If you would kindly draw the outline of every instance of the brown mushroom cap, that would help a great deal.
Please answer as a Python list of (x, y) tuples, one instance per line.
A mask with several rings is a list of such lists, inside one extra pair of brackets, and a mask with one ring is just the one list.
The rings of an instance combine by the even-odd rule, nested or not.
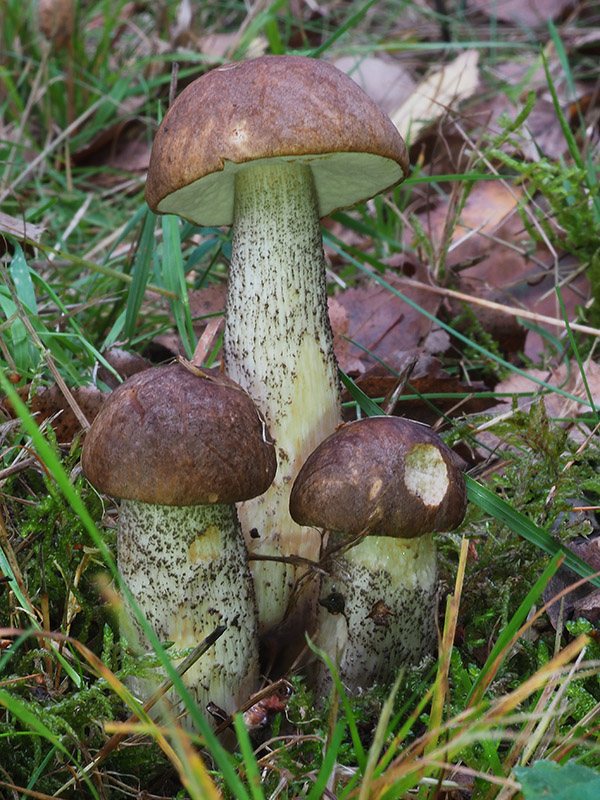
[(236, 172), (249, 162), (270, 159), (305, 162), (312, 168), (321, 217), (369, 198), (401, 182), (408, 172), (408, 158), (405, 143), (392, 122), (354, 81), (331, 64), (306, 57), (285, 55), (263, 57), (224, 65), (200, 77), (186, 88), (170, 107), (159, 128), (154, 141), (146, 186), (146, 198), (151, 210), (176, 214), (201, 225), (230, 225), (233, 220), (233, 185)]
[(178, 363), (145, 370), (130, 377), (109, 396), (87, 434), (82, 453), (83, 473), (98, 490), (116, 497), (163, 505), (185, 506), (217, 503), (228, 504), (248, 499), (263, 493), (272, 482), (276, 468), (275, 452), (263, 421), (250, 397), (233, 381), (215, 371), (203, 370), (210, 378), (199, 377)]
[(364, 419), (345, 425), (321, 443), (309, 457), (297, 477), (290, 497), (290, 514), (297, 523), (344, 533), (354, 536), (366, 530), (373, 535), (411, 538), (435, 531), (453, 529), (463, 521), (467, 500), (465, 482), (454, 455), (437, 434), (425, 426), (402, 418), (381, 416)]

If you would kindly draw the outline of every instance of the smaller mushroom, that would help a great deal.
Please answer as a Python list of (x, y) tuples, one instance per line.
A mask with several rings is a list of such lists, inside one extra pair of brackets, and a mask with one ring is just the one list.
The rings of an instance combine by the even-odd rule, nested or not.
[[(431, 532), (456, 528), (464, 518), (467, 500), (465, 482), (454, 455), (437, 434), (421, 424), (400, 418), (383, 416), (360, 420), (343, 426), (315, 449), (302, 468), (291, 491), (290, 512), (295, 522), (328, 531), (327, 547), (321, 560), (328, 573), (322, 582), (316, 644), (327, 652), (339, 668), (340, 677), (350, 691), (391, 680), (397, 667), (417, 663), (432, 650), (436, 639), (437, 578), (436, 551)], [(324, 692), (331, 682), (328, 670), (321, 663), (317, 667), (316, 686)]]
[[(235, 382), (211, 370), (191, 371), (180, 364), (150, 368), (129, 378), (109, 396), (87, 434), (82, 455), (82, 468), (89, 481), (100, 491), (121, 499), (118, 526), (118, 566), (125, 582), (158, 638), (180, 650), (194, 647), (221, 624), (227, 626), (224, 634), (183, 677), (202, 709), (209, 700), (230, 714), (254, 691), (258, 673), (257, 614), (248, 557), (234, 504), (266, 491), (276, 471), (276, 457), (263, 420), (250, 398)], [(155, 687), (141, 680), (133, 688), (145, 694)], [(142, 647), (148, 646), (135, 620), (131, 622)]]

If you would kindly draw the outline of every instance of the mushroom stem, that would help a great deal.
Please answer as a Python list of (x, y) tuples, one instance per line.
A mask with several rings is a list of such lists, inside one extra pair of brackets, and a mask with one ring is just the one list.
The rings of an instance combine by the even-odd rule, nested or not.
[[(341, 410), (337, 370), (327, 309), (326, 276), (318, 209), (311, 168), (307, 163), (279, 158), (256, 162), (235, 175), (233, 240), (224, 341), (226, 372), (248, 392), (265, 418), (277, 450), (278, 466), (275, 480), (265, 494), (238, 507), (240, 518), (251, 554), (297, 556), (317, 560), (321, 537), (313, 530), (300, 527), (289, 517), (289, 495), (294, 479), (307, 456), (340, 422)], [(250, 564), (254, 575), (260, 626), (264, 632), (282, 620), (297, 575), (292, 565), (255, 561)]]
[[(229, 714), (234, 712), (255, 689), (258, 673), (257, 632), (253, 590), (247, 556), (234, 505), (167, 506), (131, 500), (121, 500), (118, 539), (118, 558), (120, 572), (153, 630), (162, 642), (172, 642), (175, 651), (194, 647), (221, 624), (228, 628), (215, 644), (182, 677), (203, 711), (209, 699)], [(135, 690), (146, 696), (152, 689), (144, 678), (133, 681)], [(140, 628), (133, 622), (135, 636), (143, 647), (148, 647)]]
[[(436, 550), (431, 533), (418, 538), (398, 539), (385, 536), (368, 536), (339, 556), (332, 555), (327, 576), (322, 581), (319, 604), (318, 631), (314, 642), (332, 658), (347, 689), (352, 692), (379, 682), (391, 682), (398, 665), (415, 664), (432, 651), (436, 640), (437, 579)], [(331, 675), (325, 664), (319, 661), (315, 666), (315, 682), (317, 694), (326, 695), (332, 684)], [(340, 545), (349, 537), (342, 534), (330, 533), (328, 547)]]

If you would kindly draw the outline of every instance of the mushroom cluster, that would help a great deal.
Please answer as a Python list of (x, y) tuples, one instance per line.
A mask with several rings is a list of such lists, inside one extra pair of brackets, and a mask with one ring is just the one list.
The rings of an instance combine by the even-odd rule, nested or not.
[[(244, 503), (238, 511), (253, 559), (261, 631), (271, 628), (283, 619), (298, 572), (290, 562), (256, 561), (257, 556), (317, 558), (320, 540), (313, 530), (303, 530), (292, 521), (288, 512), (289, 490), (303, 462), (322, 439), (334, 431), (341, 418), (339, 384), (327, 308), (325, 261), (319, 219), (336, 210), (352, 206), (401, 182), (408, 172), (407, 149), (395, 126), (355, 82), (331, 64), (300, 56), (267, 56), (218, 67), (191, 83), (169, 108), (155, 136), (146, 186), (147, 203), (155, 212), (175, 214), (202, 226), (233, 225), (224, 343), (225, 372), (247, 390), (263, 414), (277, 447), (278, 471), (270, 490), (255, 500)], [(301, 615), (302, 603), (294, 608)]]
[[(123, 578), (157, 637), (163, 642), (172, 642), (176, 651), (194, 647), (219, 626), (227, 626), (223, 635), (183, 677), (202, 709), (210, 700), (230, 714), (254, 691), (258, 675), (257, 619), (253, 586), (247, 555), (234, 504), (264, 492), (272, 481), (276, 466), (275, 452), (259, 412), (247, 394), (229, 378), (206, 369), (199, 375), (180, 364), (150, 368), (129, 378), (108, 397), (86, 436), (82, 454), (82, 468), (89, 481), (100, 491), (121, 499), (118, 526), (118, 566)], [(148, 646), (139, 628), (132, 632), (142, 647)], [(139, 686), (143, 694), (148, 694), (151, 686)]]
[[(193, 646), (220, 623), (229, 630), (186, 679), (202, 706), (209, 699), (229, 713), (253, 690), (257, 672), (257, 641), (282, 624), (303, 644), (303, 630), (316, 631), (317, 641), (336, 659), (349, 688), (389, 678), (396, 664), (414, 661), (428, 651), (435, 637), (436, 559), (430, 532), (457, 525), (465, 511), (464, 482), (449, 450), (432, 431), (396, 418), (378, 418), (342, 426), (339, 384), (327, 308), (326, 269), (319, 219), (337, 210), (350, 207), (400, 183), (408, 172), (407, 148), (394, 125), (353, 80), (328, 63), (298, 56), (268, 56), (215, 68), (189, 85), (169, 108), (155, 136), (146, 186), (147, 205), (156, 213), (175, 214), (200, 226), (233, 226), (224, 339), (224, 367), (228, 377), (208, 372), (198, 375), (180, 365), (153, 369), (127, 380), (109, 399), (88, 434), (83, 455), (84, 474), (103, 492), (122, 498), (119, 524), (118, 567), (157, 635), (181, 648)], [(316, 682), (325, 689), (327, 680), (321, 671)], [(302, 577), (303, 594), (293, 592)]]

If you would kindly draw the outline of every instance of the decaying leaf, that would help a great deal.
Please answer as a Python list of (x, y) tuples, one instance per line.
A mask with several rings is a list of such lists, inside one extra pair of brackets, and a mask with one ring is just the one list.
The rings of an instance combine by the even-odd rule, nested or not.
[(415, 80), (405, 66), (391, 58), (380, 55), (357, 56), (345, 55), (333, 61), (335, 66), (346, 73), (361, 86), (364, 90), (386, 113), (390, 113), (401, 107), (408, 100), (415, 88)]
[[(150, 363), (140, 355), (115, 346), (104, 352), (103, 356), (110, 365), (118, 374), (122, 381), (134, 374), (150, 367)], [(97, 373), (97, 379), (107, 385), (110, 389), (114, 389), (118, 386), (120, 382), (110, 370), (102, 364), (100, 364)]]
[[(380, 284), (374, 284), (347, 289), (338, 295), (337, 300), (349, 315), (347, 336), (352, 340), (345, 352), (337, 354), (344, 371), (356, 371), (359, 361), (363, 371), (378, 358), (394, 369), (405, 352), (420, 345), (429, 333), (432, 324), (430, 320)], [(383, 275), (383, 279), (434, 316), (439, 306), (440, 298), (413, 285), (407, 286), (403, 281), (402, 273), (390, 271)], [(412, 279), (419, 281), (429, 280), (428, 272), (426, 267), (403, 256), (401, 262), (395, 258), (394, 266)]]
[[(582, 403), (556, 392), (550, 392), (544, 395), (544, 402), (548, 416), (558, 420), (575, 418), (584, 414), (590, 414), (586, 387), (582, 376), (575, 361), (562, 363), (554, 369), (548, 370), (533, 369), (527, 370), (528, 375), (558, 388), (576, 398), (581, 398)], [(495, 386), (497, 392), (506, 392), (516, 395), (526, 393), (537, 392), (540, 388), (539, 383), (521, 374), (513, 373)], [(586, 380), (592, 396), (596, 398), (600, 397), (600, 365), (592, 361), (587, 361), (584, 367)], [(518, 396), (517, 400), (518, 406), (527, 407), (532, 401), (531, 396)], [(571, 437), (580, 442), (585, 437), (575, 429), (571, 429)]]
[[(43, 388), (29, 397), (30, 386), (19, 388), (18, 392), (22, 399), (27, 402), (29, 409), (39, 424), (50, 418), (50, 423), (55, 432), (59, 444), (70, 444), (77, 435), (81, 433), (82, 428), (67, 400), (57, 385), (53, 384), (47, 388)], [(73, 398), (90, 424), (97, 414), (108, 393), (101, 391), (93, 386), (82, 386), (70, 390)], [(8, 416), (15, 417), (16, 415), (9, 401), (5, 397), (3, 404)]]
[(43, 226), (33, 224), (23, 219), (11, 216), (0, 211), (0, 235), (7, 234), (20, 240), (30, 242), (36, 244), (40, 242), (45, 229)]
[[(596, 624), (600, 619), (600, 591), (586, 582), (578, 588), (568, 592), (562, 601), (563, 623), (565, 619), (575, 619), (582, 617)], [(600, 572), (600, 538), (595, 534), (588, 539), (581, 537), (567, 543), (567, 547), (586, 562), (596, 572)], [(558, 570), (549, 582), (543, 593), (543, 602), (548, 603), (561, 592), (579, 581), (579, 576), (563, 565)], [(561, 601), (557, 601), (548, 607), (548, 615), (554, 628), (558, 626), (561, 614)], [(585, 512), (578, 512), (574, 510), (571, 516), (575, 518), (569, 521), (572, 525), (586, 519)]]
[(408, 99), (394, 112), (390, 116), (407, 143), (415, 141), (421, 132), (452, 108), (456, 108), (457, 104), (474, 93), (479, 85), (478, 63), (479, 55), (474, 49), (461, 54), (452, 62), (440, 70), (430, 75), (417, 85)]
[[(396, 400), (396, 404), (388, 411), (397, 415), (404, 416), (431, 425), (439, 421), (440, 415), (452, 413), (458, 415), (481, 413), (494, 404), (494, 400), (470, 397), (472, 393), (481, 392), (487, 389), (486, 385), (480, 381), (466, 383), (443, 369), (440, 359), (421, 351), (411, 351), (404, 354), (403, 366), (410, 365), (416, 359), (407, 384)], [(376, 364), (365, 373), (355, 379), (358, 387), (371, 398), (385, 398), (384, 407), (391, 400), (399, 384), (399, 379), (381, 364)], [(437, 398), (429, 403), (425, 402), (422, 396), (430, 394), (448, 394), (447, 398)], [(344, 394), (344, 400), (352, 399), (348, 394)], [(451, 395), (464, 395), (462, 399)], [(401, 373), (402, 367), (396, 371)]]
[(471, 0), (470, 6), (489, 16), (514, 25), (533, 26), (542, 26), (546, 28), (549, 19), (554, 19), (573, 6), (572, 0), (503, 0), (499, 2), (495, 0)]
[[(108, 169), (95, 171), (91, 179), (97, 185), (108, 187), (121, 183), (123, 179), (123, 173), (142, 173), (147, 170), (150, 157), (150, 146), (145, 136), (143, 128), (133, 117), (125, 121), (116, 122), (99, 131), (85, 147), (73, 153), (73, 162), (79, 166), (94, 167), (104, 167)], [(132, 117), (138, 110), (138, 99), (133, 103), (124, 103), (122, 111), (125, 116)]]
[(45, 38), (52, 42), (57, 49), (65, 47), (69, 42), (73, 34), (75, 17), (73, 0), (38, 0), (38, 21), (40, 30)]
[[(188, 296), (191, 316), (193, 321), (194, 330), (197, 340), (201, 337), (209, 321), (219, 314), (224, 315), (227, 291), (225, 283), (216, 284), (209, 284), (201, 289), (188, 291)], [(184, 349), (180, 338), (175, 332), (157, 335), (152, 342), (152, 346), (162, 348), (166, 351), (166, 355), (155, 360), (163, 360), (169, 354), (173, 356), (184, 355)], [(216, 332), (218, 336), (224, 326), (224, 316), (221, 316), (221, 325)]]

